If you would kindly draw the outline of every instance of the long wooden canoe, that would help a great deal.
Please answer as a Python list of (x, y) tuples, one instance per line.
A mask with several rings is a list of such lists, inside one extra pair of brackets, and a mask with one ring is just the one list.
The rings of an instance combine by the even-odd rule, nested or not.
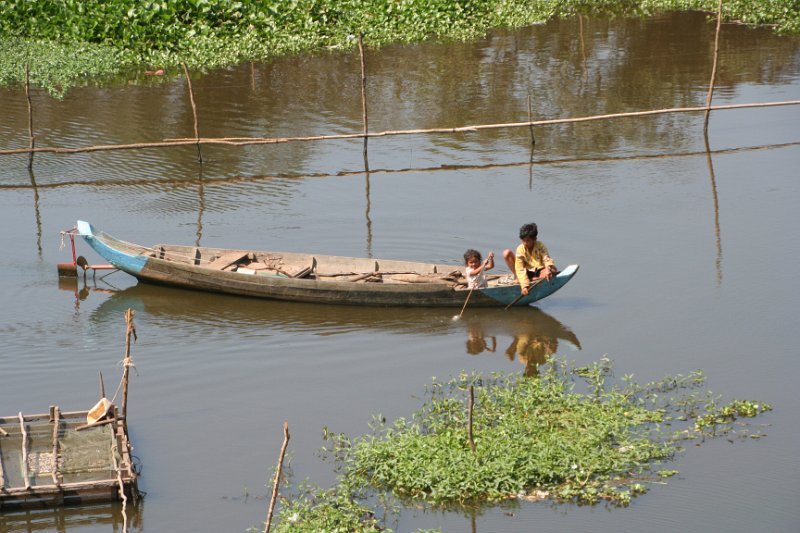
[[(226, 294), (300, 302), (379, 306), (462, 307), (468, 294), (461, 266), (393, 260), (316, 255), (287, 252), (257, 251), (160, 244), (148, 247), (119, 240), (83, 221), (77, 221), (77, 231), (96, 252), (114, 266), (144, 282)], [(508, 281), (509, 276), (490, 276), (489, 287), (474, 290), (469, 301), (469, 307), (506, 307), (520, 295), (520, 286)], [(516, 301), (514, 306), (524, 306), (550, 295), (567, 283), (578, 270), (578, 265), (569, 265), (550, 281), (542, 281), (533, 286), (528, 295)]]

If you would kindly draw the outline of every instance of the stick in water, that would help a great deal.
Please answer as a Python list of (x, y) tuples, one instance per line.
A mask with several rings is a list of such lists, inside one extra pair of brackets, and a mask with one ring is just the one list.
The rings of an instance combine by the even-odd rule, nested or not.
[[(523, 293), (519, 293), (521, 294), (515, 298), (512, 302), (505, 307), (506, 310), (513, 306), (521, 299), (525, 296)], [(543, 280), (539, 279), (538, 279), (534, 281), (529, 285), (529, 289), (532, 288), (537, 284)]]
[(269, 533), (271, 525), (271, 521), (278, 492), (283, 462), (290, 435), (288, 429), (288, 421), (284, 421), (283, 425), (284, 439), (280, 452), (279, 460), (273, 486), (273, 490), (266, 520), (265, 525), (264, 533)]
[[(475, 287), (475, 282), (472, 283), (474, 284), (470, 287), (468, 295), (463, 306), (459, 315), (454, 316), (452, 320), (457, 320), (461, 318), (466, 307), (469, 301), (473, 291)], [(481, 272), (484, 272), (485, 268), (488, 263), (490, 258), (488, 257), (484, 261), (481, 266)]]

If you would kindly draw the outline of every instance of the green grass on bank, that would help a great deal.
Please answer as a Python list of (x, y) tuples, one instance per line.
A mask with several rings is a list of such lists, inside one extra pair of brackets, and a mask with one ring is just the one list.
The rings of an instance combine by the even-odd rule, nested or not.
[[(639, 386), (629, 375), (611, 384), (612, 364), (607, 358), (580, 369), (559, 360), (551, 360), (544, 375), (535, 379), (516, 374), (498, 374), (488, 377), (465, 374), (446, 383), (433, 382), (426, 403), (410, 418), (387, 423), (377, 416), (371, 434), (353, 438), (324, 431), (328, 447), (322, 452), (336, 464), (340, 482), (326, 490), (305, 487), (282, 501), (276, 532), (345, 531), (385, 531), (387, 516), (396, 501), (408, 505), (467, 509), (504, 501), (550, 501), (594, 504), (603, 501), (620, 506), (629, 505), (631, 499), (678, 472), (663, 467), (689, 438), (697, 442), (717, 436), (754, 440), (763, 436), (759, 431), (752, 432), (742, 420), (770, 410), (771, 406), (750, 400), (734, 400), (726, 405), (718, 405), (719, 397), (703, 390), (705, 379), (700, 371)], [(474, 451), (469, 439), (467, 397), (470, 384), (474, 387), (473, 432)]]
[[(490, 28), (522, 26), (579, 13), (590, 15), (649, 15), (666, 10), (702, 10), (716, 13), (717, 0), (459, 0), (195, 0), (147, 1), (137, 0), (0, 0), (0, 85), (21, 84), (24, 80), (24, 64), (29, 63), (32, 83), (58, 94), (77, 84), (122, 73), (131, 68), (163, 68), (176, 71), (183, 61), (193, 70), (213, 68), (249, 60), (261, 60), (284, 54), (325, 49), (349, 49), (355, 46), (355, 37), (361, 32), (368, 47), (398, 42), (414, 42), (432, 38), (468, 40), (485, 34)], [(724, 0), (724, 18), (751, 24), (772, 24), (778, 32), (800, 33), (800, 4), (795, 0)]]

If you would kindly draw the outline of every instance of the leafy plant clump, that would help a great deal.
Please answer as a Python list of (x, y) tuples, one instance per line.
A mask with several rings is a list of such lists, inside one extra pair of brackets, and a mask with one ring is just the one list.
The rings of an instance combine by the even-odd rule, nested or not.
[[(89, 77), (120, 73), (133, 66), (177, 71), (183, 61), (194, 69), (212, 68), (250, 60), (261, 60), (283, 54), (326, 49), (351, 49), (359, 33), (370, 46), (437, 38), (465, 40), (475, 38), (496, 27), (517, 27), (579, 13), (593, 15), (646, 15), (665, 10), (693, 10), (716, 11), (716, 0), (500, 0), (295, 0), (288, 2), (281, 0), (146, 0), (0, 0), (0, 50), (13, 49), (0, 64), (0, 84), (22, 83), (24, 63), (31, 63), (31, 81), (57, 94)], [(795, 0), (727, 0), (724, 5), (725, 20), (739, 20), (749, 24), (774, 24), (778, 31), (800, 33), (800, 8)], [(76, 53), (87, 57), (76, 60)]]
[[(772, 409), (770, 405), (749, 400), (736, 400), (719, 407), (719, 397), (701, 390), (706, 380), (700, 371), (639, 386), (630, 375), (610, 386), (607, 382), (612, 374), (611, 360), (605, 358), (586, 367), (575, 367), (562, 360), (551, 360), (547, 371), (535, 380), (515, 374), (495, 374), (489, 377), (464, 374), (443, 384), (434, 380), (428, 391), (430, 397), (410, 419), (399, 419), (390, 424), (376, 416), (371, 433), (354, 439), (325, 431), (324, 437), (333, 444), (322, 451), (338, 465), (339, 485), (327, 491), (307, 491), (283, 504), (278, 531), (348, 530), (381, 531), (379, 519), (366, 507), (367, 488), (382, 498), (394, 497), (404, 503), (444, 506), (472, 505), (511, 499), (568, 501), (591, 505), (605, 499), (613, 505), (628, 505), (634, 496), (647, 492), (649, 483), (660, 483), (679, 472), (657, 467), (673, 457), (685, 439), (703, 439), (721, 435), (760, 437), (760, 433), (750, 434), (741, 419), (753, 417)], [(472, 420), (473, 437), (470, 443), (467, 391), (472, 386), (475, 399)]]

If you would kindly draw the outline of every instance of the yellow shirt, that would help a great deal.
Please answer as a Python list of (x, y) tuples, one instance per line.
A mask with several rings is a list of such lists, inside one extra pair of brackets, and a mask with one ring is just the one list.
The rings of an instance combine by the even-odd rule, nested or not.
[(545, 245), (537, 240), (534, 245), (530, 254), (525, 248), (524, 244), (520, 244), (516, 250), (515, 255), (515, 272), (521, 287), (526, 287), (530, 285), (530, 281), (526, 272), (530, 270), (534, 271), (551, 265), (555, 268), (555, 263), (551, 258)]

